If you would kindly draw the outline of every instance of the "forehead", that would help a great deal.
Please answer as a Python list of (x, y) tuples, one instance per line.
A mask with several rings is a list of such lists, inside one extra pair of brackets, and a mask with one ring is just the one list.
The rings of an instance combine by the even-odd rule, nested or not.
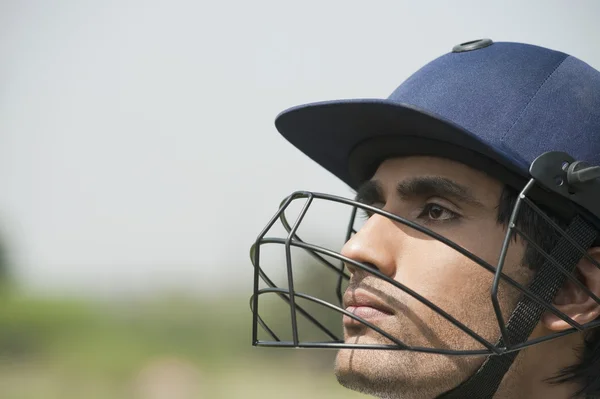
[(493, 202), (497, 202), (503, 188), (503, 184), (496, 179), (480, 171), (458, 162), (444, 158), (425, 156), (410, 156), (406, 157), (391, 158), (381, 163), (371, 180), (377, 180), (385, 192), (390, 192), (400, 182), (408, 179), (427, 176), (432, 177), (434, 176), (448, 178), (459, 184), (468, 188), (480, 199), (485, 201), (486, 199)]

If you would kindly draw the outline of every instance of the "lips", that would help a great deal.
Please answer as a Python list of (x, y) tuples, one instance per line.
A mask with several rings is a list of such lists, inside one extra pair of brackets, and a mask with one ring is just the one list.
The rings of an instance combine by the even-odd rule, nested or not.
[[(393, 311), (381, 301), (369, 293), (363, 290), (355, 290), (351, 291), (347, 291), (344, 296), (344, 302), (347, 311), (370, 322), (379, 319), (393, 316)], [(344, 326), (360, 326), (364, 324), (344, 314), (343, 320)]]

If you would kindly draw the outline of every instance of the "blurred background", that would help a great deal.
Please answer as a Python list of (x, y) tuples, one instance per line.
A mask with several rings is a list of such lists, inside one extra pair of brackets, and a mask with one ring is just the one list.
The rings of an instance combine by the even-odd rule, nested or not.
[[(349, 189), (282, 139), (273, 126), (274, 117), (283, 109), (306, 102), (355, 97), (384, 97), (419, 67), (463, 42), (479, 38), (530, 43), (565, 51), (599, 68), (600, 2), (593, 0), (573, 2), (550, 0), (485, 3), (478, 1), (272, 1), (39, 0), (23, 1), (0, 0), (0, 398), (137, 398), (144, 399), (239, 398), (362, 398), (338, 386), (332, 372), (333, 351), (263, 349), (251, 347), (251, 315), (248, 304), (253, 287), (249, 248), (285, 196), (298, 189), (352, 196)], [(349, 209), (316, 209), (304, 232), (337, 249), (341, 246)], [(308, 287), (324, 291), (322, 272), (301, 260), (299, 279)], [(271, 304), (265, 307), (274, 324), (285, 329), (290, 313)], [(274, 278), (283, 277), (281, 248), (264, 255), (270, 261)]]

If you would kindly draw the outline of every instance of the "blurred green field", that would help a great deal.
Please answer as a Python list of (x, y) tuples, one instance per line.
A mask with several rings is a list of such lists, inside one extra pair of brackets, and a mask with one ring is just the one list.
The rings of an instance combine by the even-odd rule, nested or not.
[(365, 397), (338, 387), (332, 372), (334, 352), (305, 350), (255, 348), (250, 345), (250, 315), (246, 299), (213, 302), (176, 298), (101, 303), (70, 299), (29, 297), (13, 293), (0, 296), (0, 397), (4, 399), (68, 399), (72, 398), (109, 399), (133, 398), (138, 399), (245, 398), (354, 398)]

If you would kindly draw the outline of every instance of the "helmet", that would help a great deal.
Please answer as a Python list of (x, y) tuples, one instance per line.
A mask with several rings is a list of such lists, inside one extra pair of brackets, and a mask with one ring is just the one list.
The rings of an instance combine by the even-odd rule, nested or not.
[[(251, 257), (254, 268), (254, 291), (250, 303), (253, 314), (253, 346), (271, 346), (404, 350), (453, 355), (481, 355), (487, 357), (478, 371), (460, 385), (440, 396), (445, 398), (492, 397), (521, 349), (574, 332), (588, 330), (600, 325), (600, 319), (581, 325), (551, 304), (560, 287), (568, 280), (580, 285), (574, 274), (574, 268), (583, 256), (600, 267), (586, 252), (591, 246), (599, 244), (600, 214), (600, 165), (600, 136), (600, 72), (578, 59), (565, 53), (529, 44), (501, 42), (483, 39), (461, 44), (424, 66), (405, 81), (386, 99), (339, 100), (302, 105), (286, 110), (277, 116), (275, 124), (279, 132), (299, 150), (354, 189), (370, 179), (384, 160), (398, 156), (419, 155), (448, 158), (484, 172), (520, 193), (513, 207), (497, 264), (490, 264), (456, 243), (415, 222), (358, 201), (322, 193), (298, 191), (287, 197), (252, 246)], [(495, 342), (485, 339), (423, 295), (386, 276), (370, 265), (355, 261), (327, 248), (303, 241), (296, 232), (315, 201), (328, 201), (348, 206), (352, 211), (346, 239), (357, 233), (353, 227), (357, 208), (379, 214), (440, 241), (494, 274), (489, 290), (500, 333)], [(336, 294), (341, 303), (341, 282), (349, 278), (345, 264), (379, 277), (415, 298), (479, 342), (484, 349), (470, 350), (411, 346), (375, 325), (335, 304), (295, 290), (290, 253), (292, 248), (304, 250), (340, 276)], [(311, 301), (362, 323), (387, 338), (389, 345), (360, 345), (345, 342), (326, 329), (331, 341), (305, 342), (298, 335), (297, 318), (305, 318), (324, 330), (322, 322), (298, 304), (298, 298)], [(535, 247), (544, 260), (529, 284), (521, 284), (503, 273), (507, 249), (516, 235)], [(291, 307), (292, 340), (284, 341), (265, 323), (259, 312), (259, 298), (265, 294), (277, 295)], [(524, 206), (529, 207), (557, 232), (559, 239), (550, 249), (537, 245), (516, 222)], [(261, 268), (261, 246), (280, 245), (286, 254), (287, 287), (278, 287)], [(570, 325), (571, 329), (531, 340), (530, 335), (544, 312), (550, 312)], [(505, 282), (520, 291), (521, 297), (508, 318), (503, 317), (498, 298), (499, 282)], [(287, 222), (286, 211), (296, 201), (303, 201), (302, 211), (294, 223)], [(267, 235), (278, 220), (289, 233), (283, 237), (271, 237)], [(272, 340), (257, 339), (260, 325), (271, 335)], [(582, 286), (591, 297), (600, 305), (600, 298)], [(329, 259), (339, 259), (339, 265)]]

